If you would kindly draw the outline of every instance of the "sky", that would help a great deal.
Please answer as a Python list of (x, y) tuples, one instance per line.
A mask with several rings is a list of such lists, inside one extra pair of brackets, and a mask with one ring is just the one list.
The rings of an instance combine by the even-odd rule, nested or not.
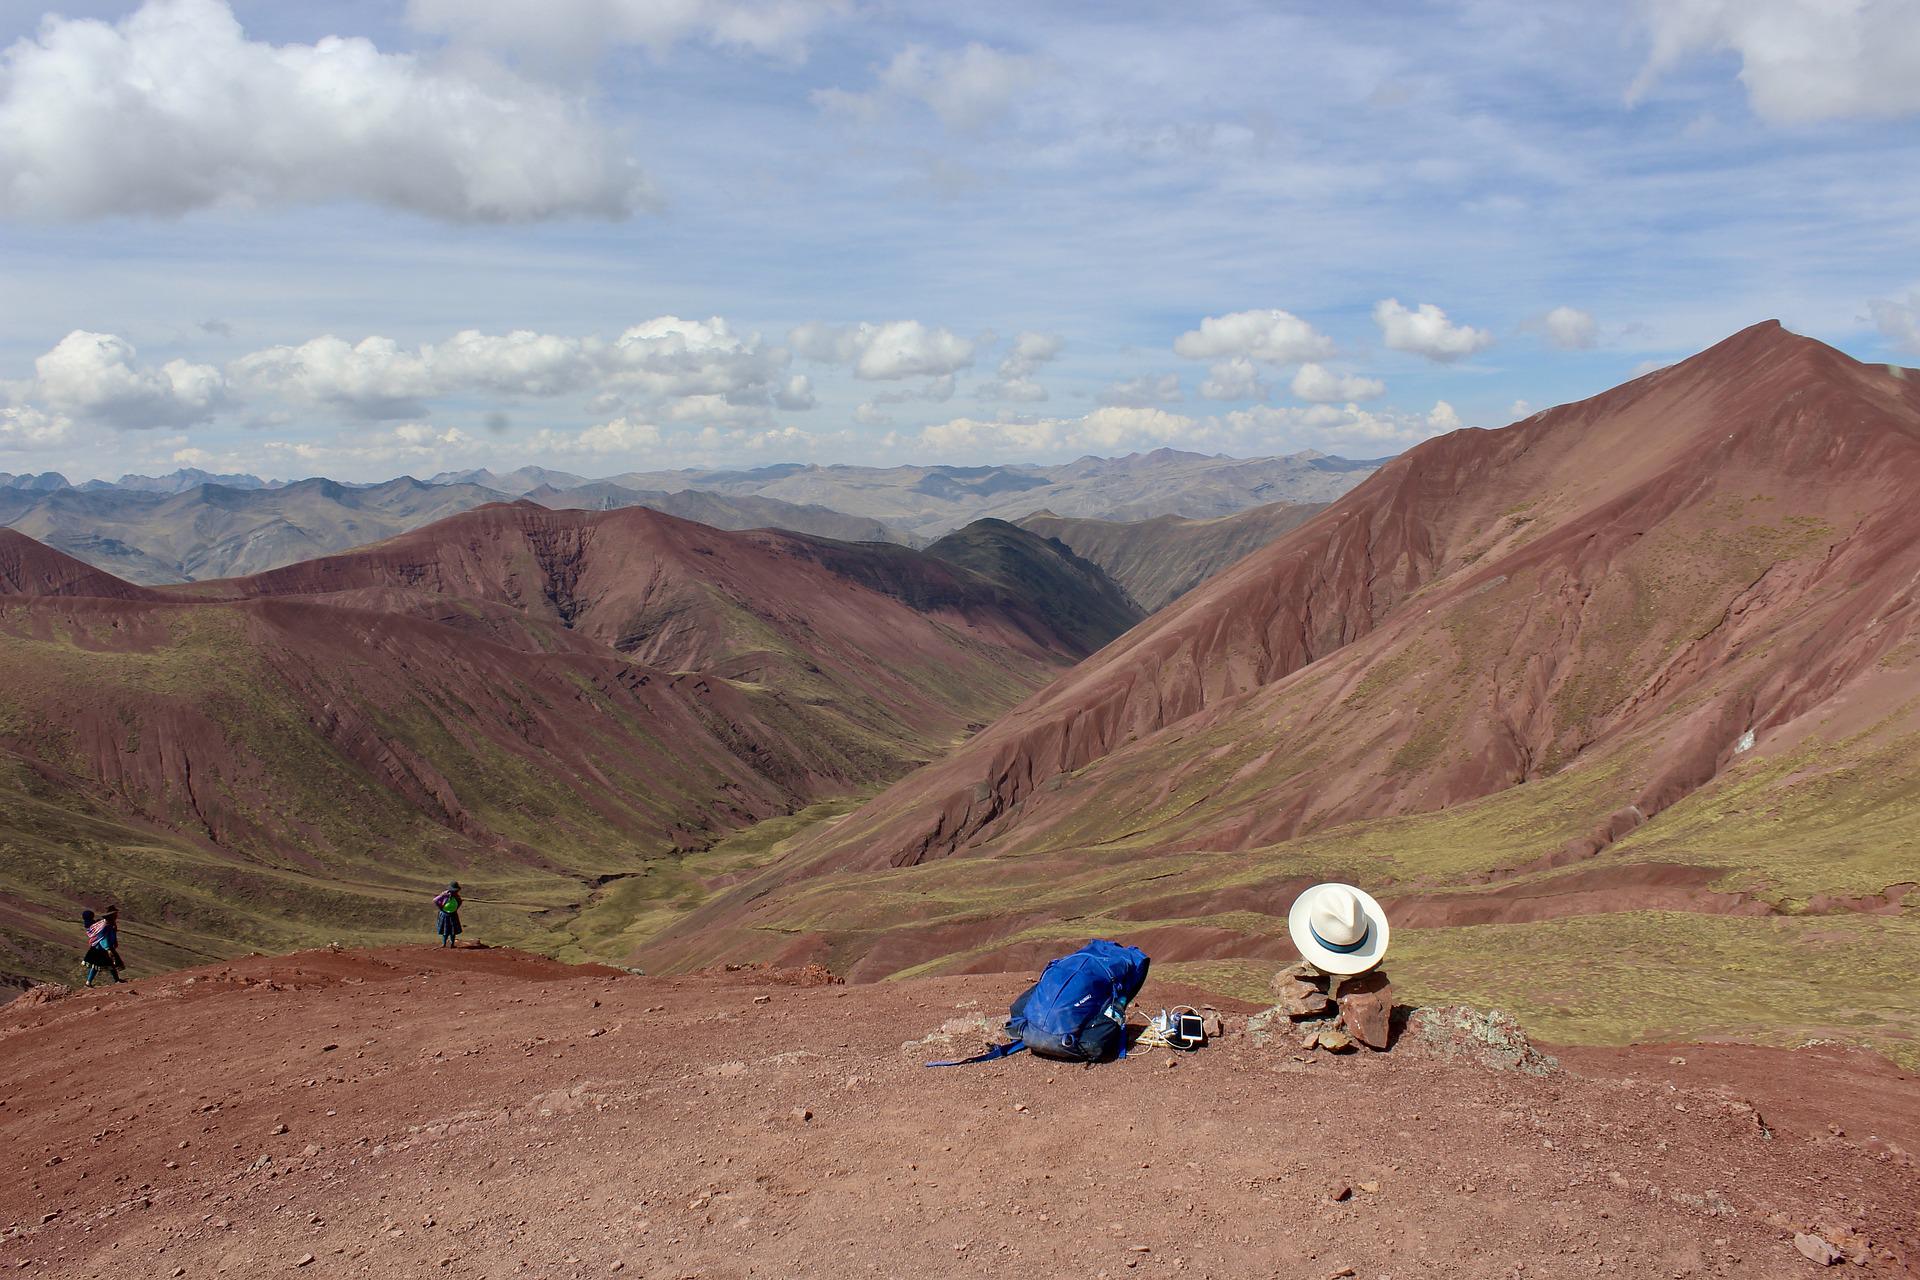
[(61, 471), (74, 481), (182, 468), (360, 480), (532, 463), (588, 475), (718, 464), (1054, 461), (1166, 446), (1251, 457), (1308, 449), (1372, 459), (1460, 426), (1492, 427), (1600, 391), (1770, 317), (1867, 360), (1920, 364), (1920, 0), (1661, 0), (1649, 4), (1104, 2), (937, 5), (891, 0), (319, 0), (297, 6), (242, 0), (0, 0), (0, 472)]

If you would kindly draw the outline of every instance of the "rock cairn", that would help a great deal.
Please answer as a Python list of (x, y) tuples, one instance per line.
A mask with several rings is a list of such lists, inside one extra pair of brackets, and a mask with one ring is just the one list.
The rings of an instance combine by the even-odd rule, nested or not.
[(1276, 1005), (1248, 1020), (1255, 1044), (1277, 1043), (1336, 1053), (1350, 1052), (1360, 1045), (1379, 1052), (1389, 1048), (1393, 1003), (1393, 988), (1383, 969), (1345, 978), (1327, 975), (1306, 961), (1298, 961), (1280, 970), (1271, 983)]

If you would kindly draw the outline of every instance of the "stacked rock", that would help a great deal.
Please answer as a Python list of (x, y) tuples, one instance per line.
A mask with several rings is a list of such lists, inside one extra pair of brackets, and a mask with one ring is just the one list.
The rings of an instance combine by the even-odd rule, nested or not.
[(1269, 1026), (1281, 1015), (1292, 1021), (1301, 1048), (1345, 1053), (1357, 1044), (1384, 1051), (1389, 1043), (1393, 999), (1391, 985), (1383, 969), (1344, 978), (1328, 975), (1306, 961), (1297, 961), (1276, 973), (1271, 986), (1277, 1000)]

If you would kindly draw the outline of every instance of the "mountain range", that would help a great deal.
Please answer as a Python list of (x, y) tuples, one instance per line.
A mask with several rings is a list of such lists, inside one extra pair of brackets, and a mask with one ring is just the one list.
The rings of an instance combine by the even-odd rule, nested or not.
[[(1408, 997), (1502, 1004), (1544, 1035), (1590, 1040), (1838, 1035), (1920, 1063), (1916, 1010), (1920, 715), (1920, 373), (1859, 362), (1770, 322), (1603, 394), (1496, 430), (1456, 430), (1381, 465), (1317, 510), (1286, 503), (1127, 524), (1046, 509), (977, 520), (920, 548), (770, 530), (726, 531), (633, 506), (593, 512), (496, 501), (368, 546), (228, 579), (156, 587), (130, 582), (9, 531), (0, 540), (0, 904), (13, 973), (57, 970), (71, 902), (118, 897), (161, 960), (417, 929), (420, 897), (439, 876), (460, 875), (488, 937), (665, 972), (747, 962), (820, 963), (854, 979), (1028, 968), (1093, 934), (1147, 947), (1159, 974), (1255, 1000), (1290, 945), (1286, 909), (1303, 885), (1335, 877), (1368, 885), (1386, 904)], [(991, 503), (1192, 470), (1200, 503), (1231, 490), (1231, 461), (1142, 455), (1026, 483), (1033, 468), (901, 473), (806, 467), (700, 474), (704, 495), (790, 502), (857, 472), (872, 504)], [(420, 494), (526, 483), (545, 500), (674, 491), (532, 472), (405, 483)]]
[[(1377, 469), (1379, 461), (1354, 461), (1309, 451), (1285, 456), (1243, 459), (1164, 448), (1112, 458), (1088, 456), (1059, 465), (905, 466), (882, 468), (847, 465), (782, 464), (748, 470), (690, 470), (628, 473), (606, 478), (624, 488), (675, 492), (689, 488), (731, 496), (753, 496), (811, 505), (883, 521), (918, 537), (933, 538), (980, 517), (1014, 520), (1043, 509), (1064, 515), (1130, 521), (1168, 515), (1207, 519), (1274, 502), (1323, 502), (1339, 496)], [(582, 478), (529, 467), (506, 475), (485, 471), (442, 473), (434, 482), (474, 484), (523, 495), (544, 485), (563, 490), (583, 484)]]
[[(1415, 447), (1311, 519), (1166, 607), (951, 753), (806, 839), (638, 952), (648, 965), (696, 965), (713, 957), (818, 960), (855, 976), (1021, 968), (1090, 933), (1124, 932), (1172, 969), (1248, 991), (1288, 949), (1286, 907), (1303, 884), (1332, 877), (1373, 885), (1395, 919), (1394, 946), (1432, 988), (1502, 1001), (1554, 1026), (1626, 1038), (1685, 1030), (1746, 1034), (1806, 1020), (1807, 981), (1785, 976), (1843, 964), (1850, 981), (1821, 987), (1828, 1014), (1898, 1054), (1914, 1057), (1920, 1024), (1898, 977), (1920, 961), (1920, 932), (1902, 902), (1920, 876), (1912, 839), (1920, 827), (1920, 507), (1920, 374), (1860, 362), (1768, 322), (1677, 365), (1497, 431), (1462, 430)], [(1610, 993), (1582, 1022), (1565, 1002)], [(911, 921), (879, 904), (913, 901)]]
[(1057, 508), (1129, 520), (1134, 512), (1165, 507), (1187, 515), (1213, 515), (1264, 502), (1264, 495), (1332, 495), (1359, 481), (1375, 465), (1306, 454), (1285, 458), (1242, 460), (1164, 450), (1114, 459), (1086, 458), (1060, 467), (890, 468), (776, 466), (750, 471), (639, 472), (600, 481), (542, 468), (446, 473), (424, 482), (407, 476), (376, 484), (352, 484), (321, 478), (286, 483), (186, 469), (161, 477), (131, 475), (74, 486), (57, 474), (0, 477), (0, 523), (129, 580), (152, 585), (255, 573), (378, 540), (483, 504), (523, 497), (554, 509), (608, 510), (639, 505), (724, 529), (778, 528), (842, 540), (922, 545), (981, 516), (1024, 515), (1051, 501)]
[[(454, 874), (525, 938), (605, 880), (664, 873), (676, 850), (703, 847), (731, 830), (883, 783), (940, 753), (1139, 616), (1090, 631), (1088, 618), (1120, 595), (1095, 569), (1084, 580), (1093, 605), (1062, 596), (1060, 578), (1018, 569), (1021, 553), (1056, 562), (1058, 547), (1015, 529), (998, 579), (901, 545), (844, 543), (780, 531), (726, 532), (647, 510), (554, 511), (526, 501), (484, 506), (368, 547), (244, 577), (155, 589), (124, 581), (8, 529), (0, 536), (0, 857), (0, 965), (14, 975), (64, 972), (72, 898), (117, 900), (152, 964), (405, 928), (430, 886)], [(1026, 580), (1047, 582), (1046, 596), (1021, 593)]]

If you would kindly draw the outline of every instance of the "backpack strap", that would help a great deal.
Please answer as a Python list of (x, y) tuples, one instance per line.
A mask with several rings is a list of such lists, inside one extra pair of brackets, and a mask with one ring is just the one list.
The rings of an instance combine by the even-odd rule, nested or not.
[(994, 1045), (983, 1053), (967, 1059), (926, 1063), (928, 1068), (968, 1065), (990, 1061), (1013, 1055), (1026, 1049), (1025, 1041), (1015, 1040), (1010, 1043)]

